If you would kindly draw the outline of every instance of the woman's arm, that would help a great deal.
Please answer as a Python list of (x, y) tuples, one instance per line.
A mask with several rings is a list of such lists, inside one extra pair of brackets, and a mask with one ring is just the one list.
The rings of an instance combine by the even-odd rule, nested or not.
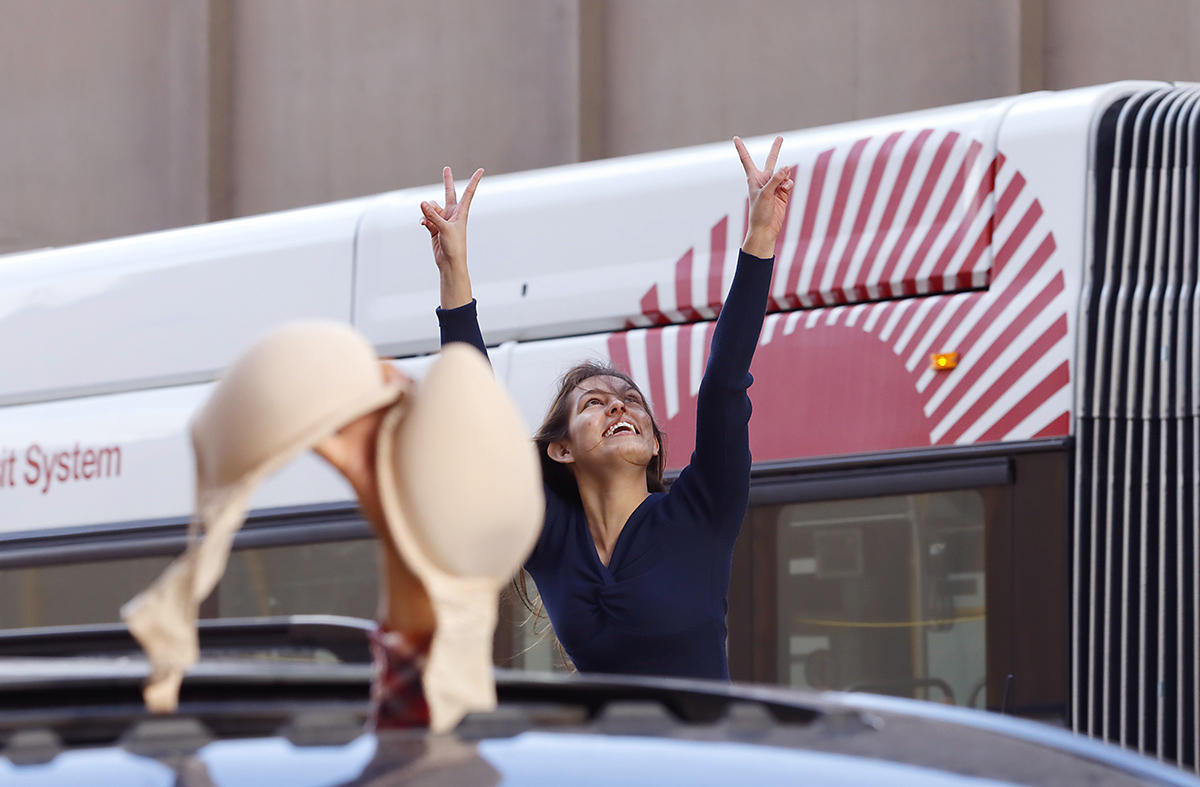
[(788, 167), (774, 170), (783, 139), (777, 136), (767, 157), (765, 170), (759, 170), (740, 139), (735, 136), (734, 141), (747, 177), (749, 205), (748, 228), (739, 255), (733, 283), (720, 312), (714, 332), (709, 360), (702, 383), (716, 381), (744, 392), (749, 383), (747, 376), (764, 318), (777, 238), (785, 218), (793, 184)]
[(752, 380), (749, 369), (762, 327), (770, 285), (776, 241), (783, 224), (793, 185), (788, 168), (774, 169), (783, 138), (776, 137), (762, 171), (757, 168), (740, 138), (733, 138), (747, 176), (750, 207), (747, 234), (743, 242), (732, 286), (722, 307), (714, 331), (708, 363), (698, 392), (695, 453), (671, 491), (684, 497), (697, 515), (709, 520), (722, 533), (735, 536), (748, 500), (750, 463), (748, 423), (752, 407), (747, 392)]
[(482, 168), (476, 170), (464, 190), (461, 201), (457, 199), (451, 167), (445, 167), (443, 171), (445, 190), (445, 205), (427, 201), (420, 204), (423, 215), (421, 223), (430, 233), (434, 258), (439, 271), (440, 289), (440, 307), (437, 311), (442, 345), (457, 341), (473, 345), (486, 356), (487, 352), (478, 324), (476, 306), (472, 293), (466, 253), (466, 226), (471, 202), (478, 184), (484, 173)]

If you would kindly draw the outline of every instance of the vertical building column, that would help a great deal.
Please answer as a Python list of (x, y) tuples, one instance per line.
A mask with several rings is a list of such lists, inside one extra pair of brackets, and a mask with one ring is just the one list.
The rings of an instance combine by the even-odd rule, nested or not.
[(1019, 0), (1019, 10), (1018, 69), (1019, 90), (1023, 93), (1044, 89), (1046, 85), (1045, 78), (1045, 0)]
[(165, 52), (167, 79), (165, 115), (167, 130), (167, 152), (163, 186), (165, 193), (164, 218), (167, 226), (177, 226), (230, 217), (230, 115), (232, 95), (232, 0), (184, 0), (170, 5)]
[(207, 130), (207, 220), (213, 221), (234, 217), (234, 178), (233, 174), (234, 114), (235, 33), (234, 0), (207, 0)]
[(577, 17), (577, 92), (578, 107), (575, 160), (582, 161), (604, 158), (607, 154), (606, 108), (607, 28), (606, 0), (578, 0)]

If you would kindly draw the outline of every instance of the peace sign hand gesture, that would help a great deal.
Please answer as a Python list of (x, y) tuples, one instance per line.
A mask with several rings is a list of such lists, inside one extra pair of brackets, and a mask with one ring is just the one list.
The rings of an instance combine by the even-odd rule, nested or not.
[(451, 168), (447, 166), (442, 170), (445, 189), (445, 206), (432, 201), (422, 202), (420, 206), (423, 216), (420, 223), (429, 230), (435, 262), (438, 266), (441, 283), (441, 306), (445, 309), (455, 308), (468, 304), (472, 299), (471, 288), (466, 259), (466, 227), (471, 202), (478, 184), (484, 173), (482, 168), (476, 170), (465, 188), (460, 202), (457, 197)]
[(750, 207), (747, 234), (742, 246), (743, 251), (758, 257), (766, 258), (774, 255), (776, 240), (781, 230), (794, 184), (787, 167), (774, 170), (783, 139), (776, 136), (766, 160), (764, 169), (758, 169), (741, 139), (735, 136), (733, 140), (747, 176)]

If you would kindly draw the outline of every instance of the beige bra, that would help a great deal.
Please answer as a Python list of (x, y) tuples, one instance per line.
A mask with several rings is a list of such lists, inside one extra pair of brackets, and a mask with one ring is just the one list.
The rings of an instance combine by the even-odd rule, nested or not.
[(268, 476), (345, 425), (374, 410), (387, 407), (377, 444), (380, 496), (388, 529), (407, 564), (421, 581), (432, 603), (436, 625), (423, 681), (434, 731), (449, 730), (468, 712), (496, 706), (490, 655), (500, 588), (518, 570), (540, 533), (544, 507), (537, 456), (515, 406), (478, 350), (465, 345), (446, 345), (422, 382), (385, 381), (372, 346), (352, 328), (340, 323), (314, 321), (285, 325), (254, 344), (232, 364), (192, 421), (191, 434), (196, 464), (196, 509), (189, 528), (190, 545), (151, 586), (122, 607), (122, 616), (148, 655), (152, 670), (143, 696), (152, 711), (174, 711), (183, 674), (198, 659), (197, 618), (199, 605), (217, 585), (254, 490)]

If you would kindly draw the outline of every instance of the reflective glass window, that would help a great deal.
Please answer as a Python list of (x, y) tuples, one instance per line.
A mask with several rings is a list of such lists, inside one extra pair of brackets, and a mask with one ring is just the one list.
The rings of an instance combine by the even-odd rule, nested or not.
[(777, 657), (779, 682), (798, 687), (866, 691), (980, 707), (985, 703), (986, 644), (985, 639), (984, 503), (977, 491), (945, 492), (781, 505), (755, 513), (774, 515), (777, 563), (776, 568)]

